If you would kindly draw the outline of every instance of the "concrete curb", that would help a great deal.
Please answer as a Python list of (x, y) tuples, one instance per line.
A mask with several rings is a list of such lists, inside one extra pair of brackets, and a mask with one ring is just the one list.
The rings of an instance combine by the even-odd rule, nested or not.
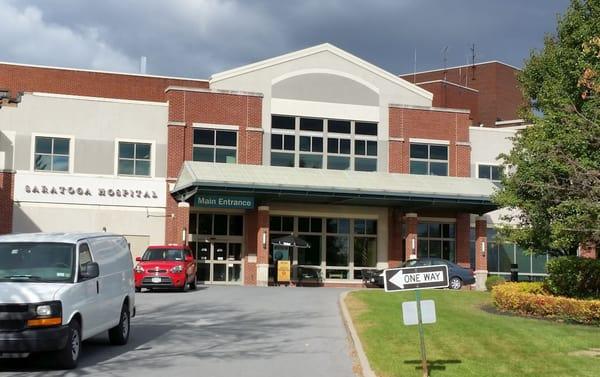
[(354, 326), (349, 312), (345, 303), (345, 299), (350, 291), (345, 291), (340, 294), (339, 303), (340, 308), (344, 321), (345, 327), (349, 334), (352, 341), (352, 344), (357, 355), (362, 372), (362, 377), (377, 377), (373, 370), (371, 368), (367, 357), (365, 353), (360, 340), (357, 332)]

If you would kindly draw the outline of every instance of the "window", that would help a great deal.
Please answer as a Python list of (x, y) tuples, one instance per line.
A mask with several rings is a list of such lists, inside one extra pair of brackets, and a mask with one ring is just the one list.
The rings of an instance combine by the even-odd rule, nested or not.
[(456, 255), (455, 230), (455, 224), (451, 223), (419, 223), (417, 228), (418, 240), (418, 255), (422, 257), (439, 258), (455, 262)]
[(496, 165), (478, 164), (478, 178), (487, 179), (498, 182), (501, 181), (503, 170), (502, 166)]
[(213, 236), (218, 235), (227, 236), (242, 236), (244, 225), (243, 215), (229, 214), (231, 215), (224, 214), (190, 213), (189, 230), (190, 234), (206, 236)]
[(271, 137), (271, 166), (278, 166), (293, 167), (295, 158), (295, 135), (272, 134)]
[(82, 243), (79, 247), (79, 274), (80, 274), (85, 271), (86, 271), (88, 265), (93, 262), (91, 254), (89, 247), (86, 243)]
[(193, 161), (199, 161), (225, 163), (236, 163), (237, 159), (237, 131), (205, 129), (194, 129), (193, 152)]
[(355, 140), (355, 167), (354, 167), (356, 171), (377, 171), (377, 141), (373, 140)]
[(448, 176), (448, 145), (442, 145), (428, 144), (410, 143), (410, 174)]
[(69, 165), (70, 155), (70, 139), (66, 138), (53, 137), (37, 136), (35, 138), (34, 165), (34, 170), (39, 171), (68, 172), (70, 167)]
[(151, 176), (151, 143), (123, 142), (118, 142), (118, 175)]
[(322, 168), (323, 163), (323, 138), (315, 136), (306, 136), (302, 135), (300, 138), (299, 148), (301, 152), (299, 156), (299, 166), (303, 168)]
[(351, 139), (335, 138), (328, 138), (327, 147), (328, 154), (327, 155), (327, 168), (335, 170), (350, 170)]

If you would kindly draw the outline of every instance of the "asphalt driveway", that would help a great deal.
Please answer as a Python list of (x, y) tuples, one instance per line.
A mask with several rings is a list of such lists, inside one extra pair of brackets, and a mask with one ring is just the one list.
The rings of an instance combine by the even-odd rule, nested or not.
[(132, 336), (128, 345), (120, 347), (110, 346), (105, 335), (84, 342), (79, 368), (69, 372), (49, 370), (46, 360), (35, 357), (19, 360), (0, 359), (0, 376), (159, 376), (254, 377), (304, 377), (308, 376), (347, 377), (353, 376), (350, 348), (338, 307), (338, 299), (341, 289), (327, 288), (274, 288), (209, 286), (185, 293), (163, 292), (142, 293), (136, 295), (138, 314), (132, 321)]

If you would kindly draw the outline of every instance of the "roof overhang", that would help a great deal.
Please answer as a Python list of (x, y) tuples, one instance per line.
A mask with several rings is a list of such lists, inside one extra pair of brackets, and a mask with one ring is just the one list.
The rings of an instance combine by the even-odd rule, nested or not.
[(497, 209), (496, 205), (491, 202), (490, 197), (497, 186), (489, 180), (457, 177), (442, 177), (376, 172), (362, 172), (264, 166), (260, 165), (225, 164), (186, 161), (183, 166), (177, 181), (171, 192), (178, 201), (184, 201), (199, 193), (235, 195), (251, 195), (260, 205), (275, 202), (299, 202), (303, 203), (398, 207), (409, 209), (418, 209), (431, 208), (482, 214)]

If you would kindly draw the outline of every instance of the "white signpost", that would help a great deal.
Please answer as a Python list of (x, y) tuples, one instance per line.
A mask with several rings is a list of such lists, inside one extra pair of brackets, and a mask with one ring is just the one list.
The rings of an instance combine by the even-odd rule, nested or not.
[[(436, 265), (434, 266), (429, 266), (398, 268), (384, 270), (384, 288), (386, 292), (396, 292), (410, 290), (415, 290), (416, 301), (408, 302), (403, 302), (403, 317), (405, 325), (410, 325), (417, 324), (419, 327), (419, 331), (422, 369), (424, 377), (429, 377), (424, 338), (423, 323), (435, 323), (436, 319), (435, 314), (435, 305), (433, 300), (429, 300), (421, 301), (420, 290), (425, 289), (444, 288), (448, 287), (448, 269), (446, 265)], [(416, 310), (416, 319), (414, 314)]]

